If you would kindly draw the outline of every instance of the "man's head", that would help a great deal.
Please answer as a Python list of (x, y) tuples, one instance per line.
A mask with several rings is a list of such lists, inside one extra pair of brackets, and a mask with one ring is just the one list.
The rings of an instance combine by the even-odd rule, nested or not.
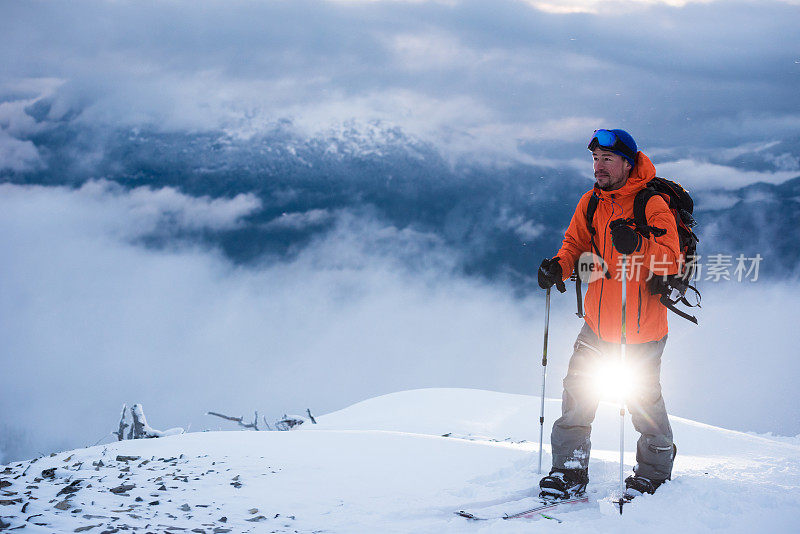
[(623, 130), (602, 130), (596, 130), (587, 148), (592, 151), (594, 164), (594, 174), (598, 185), (601, 189), (609, 191), (621, 188), (626, 182), (631, 170), (635, 164), (638, 148), (633, 138)]

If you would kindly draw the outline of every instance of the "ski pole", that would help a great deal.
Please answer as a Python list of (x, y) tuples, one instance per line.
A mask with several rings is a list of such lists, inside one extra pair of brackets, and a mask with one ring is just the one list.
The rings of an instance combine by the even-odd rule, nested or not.
[[(622, 271), (621, 328), (620, 361), (620, 367), (619, 372), (624, 374), (624, 369), (626, 354), (626, 318), (627, 296), (627, 255), (622, 254)], [(620, 514), (622, 514), (623, 500), (625, 490), (624, 481), (624, 445), (625, 407), (625, 399), (624, 388), (620, 388), (620, 490), (620, 499), (619, 497)]]
[(545, 390), (546, 372), (549, 325), (550, 297), (552, 288), (548, 288), (546, 293), (545, 320), (542, 365), (542, 378), (541, 399), (540, 422), (539, 456), (538, 461), (538, 473), (542, 474), (542, 458), (543, 436), (544, 418), (545, 396)]

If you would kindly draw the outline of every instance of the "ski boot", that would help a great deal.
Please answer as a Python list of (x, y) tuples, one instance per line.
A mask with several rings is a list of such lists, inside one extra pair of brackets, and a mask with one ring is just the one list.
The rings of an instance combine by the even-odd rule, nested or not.
[[(622, 498), (624, 501), (629, 502), (634, 498), (639, 496), (645, 493), (650, 494), (654, 494), (658, 487), (671, 478), (671, 476), (660, 480), (656, 480), (634, 474), (625, 479), (625, 485), (626, 489)], [(673, 443), (673, 462), (677, 452), (677, 446)]]
[(549, 475), (542, 478), (539, 484), (540, 488), (540, 498), (547, 500), (557, 500), (570, 499), (584, 494), (588, 481), (588, 474), (586, 470), (582, 469), (559, 469), (555, 468), (550, 471)]
[(628, 502), (637, 497), (645, 493), (653, 495), (658, 487), (666, 481), (664, 480), (653, 480), (640, 476), (633, 475), (625, 478), (625, 483), (626, 489), (623, 496), (623, 499)]

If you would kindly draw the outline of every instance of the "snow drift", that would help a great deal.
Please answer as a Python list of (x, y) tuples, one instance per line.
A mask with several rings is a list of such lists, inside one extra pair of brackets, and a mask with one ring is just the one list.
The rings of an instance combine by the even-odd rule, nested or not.
[[(543, 531), (592, 532), (792, 532), (800, 512), (800, 444), (797, 439), (777, 439), (734, 432), (675, 417), (671, 418), (679, 451), (672, 480), (653, 495), (639, 497), (619, 516), (610, 501), (618, 483), (618, 414), (614, 404), (601, 404), (595, 424), (589, 490), (595, 505), (561, 515), (562, 524), (539, 519), (533, 528), (529, 520), (470, 522), (452, 513), (462, 508), (518, 508), (537, 484), (538, 420), (539, 397), (460, 389), (424, 389), (381, 396), (318, 418), (320, 424), (289, 432), (211, 432), (115, 443), (3, 466), (0, 517), (9, 528), (25, 525), (25, 532), (116, 532), (128, 529), (148, 531), (185, 530), (195, 532), (515, 532)], [(546, 400), (547, 427), (558, 414), (559, 400)], [(636, 437), (630, 428), (627, 461), (630, 470)], [(545, 446), (545, 465), (550, 462)]]

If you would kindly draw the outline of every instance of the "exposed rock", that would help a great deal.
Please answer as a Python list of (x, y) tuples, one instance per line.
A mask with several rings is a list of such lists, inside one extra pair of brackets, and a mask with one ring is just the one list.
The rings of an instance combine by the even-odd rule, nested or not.
[(76, 492), (80, 490), (80, 487), (79, 487), (83, 480), (81, 479), (77, 479), (66, 486), (60, 490), (57, 494), (57, 496), (64, 494), (71, 494)]
[(109, 491), (116, 494), (121, 494), (135, 488), (135, 484), (124, 484), (110, 489)]
[(83, 532), (88, 531), (94, 528), (102, 526), (102, 523), (95, 525), (89, 525), (81, 527), (76, 528), (73, 532)]

